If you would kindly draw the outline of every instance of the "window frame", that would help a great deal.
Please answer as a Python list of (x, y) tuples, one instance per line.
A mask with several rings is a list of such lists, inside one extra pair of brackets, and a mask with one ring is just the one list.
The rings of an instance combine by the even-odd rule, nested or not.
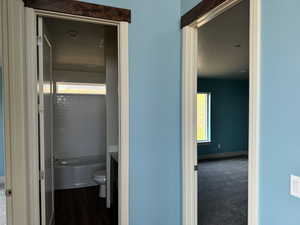
[(68, 82), (64, 82), (58, 81), (56, 82), (55, 83), (55, 90), (56, 90), (55, 94), (60, 95), (100, 95), (105, 96), (107, 91), (106, 89), (107, 87), (105, 83), (84, 83)]
[[(206, 111), (207, 111), (206, 123), (205, 130), (206, 128), (207, 139), (203, 140), (198, 140), (197, 137), (197, 133), (196, 136), (196, 140), (197, 144), (207, 144), (211, 143), (211, 92), (200, 91), (202, 92), (197, 92), (197, 97), (200, 94), (205, 94), (207, 97)], [(198, 118), (198, 110), (196, 113)], [(198, 102), (197, 103), (198, 105)], [(197, 129), (197, 126), (196, 127)], [(198, 132), (198, 129), (197, 130)]]

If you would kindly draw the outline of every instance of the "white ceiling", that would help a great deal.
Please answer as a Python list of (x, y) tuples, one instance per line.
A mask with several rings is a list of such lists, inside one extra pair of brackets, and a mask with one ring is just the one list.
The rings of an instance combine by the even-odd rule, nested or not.
[(217, 78), (246, 79), (248, 78), (249, 64), (249, 0), (244, 0), (243, 1), (221, 15), (220, 15), (208, 23), (202, 26), (198, 30), (198, 77)]
[(78, 71), (85, 72), (105, 72), (104, 38), (104, 30), (105, 26), (97, 24), (77, 22), (73, 21), (52, 19), (48, 18), (46, 20), (46, 28), (48, 29), (48, 33), (50, 37), (53, 48), (53, 64), (54, 70)]

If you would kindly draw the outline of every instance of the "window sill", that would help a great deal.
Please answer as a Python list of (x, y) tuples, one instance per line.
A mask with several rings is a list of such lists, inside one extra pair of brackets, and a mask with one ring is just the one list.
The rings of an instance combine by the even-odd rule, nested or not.
[(213, 143), (210, 141), (206, 142), (197, 142), (197, 145), (209, 145)]

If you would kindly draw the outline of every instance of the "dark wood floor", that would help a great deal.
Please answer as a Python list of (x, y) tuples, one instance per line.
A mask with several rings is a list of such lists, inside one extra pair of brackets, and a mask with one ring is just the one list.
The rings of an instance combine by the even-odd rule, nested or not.
[(107, 209), (105, 204), (105, 200), (98, 197), (99, 186), (94, 186), (96, 187), (92, 187), (77, 189), (61, 190), (55, 191), (55, 224), (58, 225), (118, 225), (118, 208), (116, 204), (111, 207), (113, 208)]

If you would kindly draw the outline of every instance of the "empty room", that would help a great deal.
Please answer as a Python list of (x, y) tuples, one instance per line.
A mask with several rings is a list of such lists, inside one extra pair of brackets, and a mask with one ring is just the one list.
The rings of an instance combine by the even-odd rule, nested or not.
[(248, 183), (248, 151), (249, 95), (249, 1), (243, 1), (198, 29), (198, 66), (197, 89), (197, 144), (198, 166), (198, 225), (247, 225)]

